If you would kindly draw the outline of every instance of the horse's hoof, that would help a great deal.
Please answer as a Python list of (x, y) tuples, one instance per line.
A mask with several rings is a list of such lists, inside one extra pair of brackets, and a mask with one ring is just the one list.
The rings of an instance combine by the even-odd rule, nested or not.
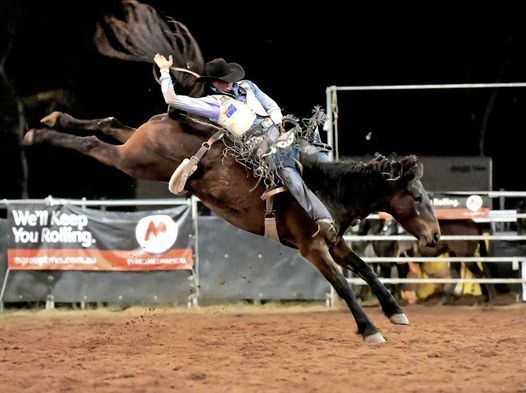
[(364, 337), (364, 341), (368, 344), (378, 344), (386, 342), (385, 338), (383, 336), (380, 332), (377, 332), (377, 333), (370, 335)]
[(32, 129), (26, 133), (22, 142), (23, 147), (24, 146), (28, 146), (33, 145), (34, 141), (35, 133), (36, 132)]
[(114, 117), (107, 117), (102, 119), (97, 122), (97, 126), (100, 128), (107, 127), (111, 127), (112, 123), (116, 120), (115, 119)]
[(53, 128), (56, 124), (59, 118), (62, 114), (62, 112), (56, 111), (55, 111), (41, 119), (40, 122), (51, 128)]
[(407, 317), (404, 313), (399, 313), (401, 314), (395, 314), (389, 317), (389, 320), (392, 322), (390, 323), (401, 325), (409, 325), (409, 321)]

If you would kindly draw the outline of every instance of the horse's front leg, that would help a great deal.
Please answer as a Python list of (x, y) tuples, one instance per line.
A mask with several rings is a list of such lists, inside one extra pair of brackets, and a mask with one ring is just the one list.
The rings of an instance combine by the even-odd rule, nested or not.
[(392, 323), (397, 324), (405, 325), (409, 324), (408, 319), (404, 313), (396, 300), (380, 281), (370, 266), (366, 263), (355, 253), (351, 250), (343, 238), (339, 238), (336, 244), (332, 247), (331, 254), (339, 265), (352, 271), (359, 275), (371, 288), (373, 292), (377, 297), (384, 313)]
[(338, 294), (347, 304), (354, 317), (357, 324), (359, 334), (363, 336), (364, 341), (368, 343), (380, 343), (385, 342), (384, 338), (367, 316), (356, 300), (353, 290), (341, 272), (335, 264), (330, 254), (327, 246), (324, 240), (318, 237), (308, 243), (300, 247), (301, 254), (314, 265), (329, 282)]
[(66, 113), (55, 111), (45, 117), (41, 120), (42, 123), (49, 127), (59, 131), (68, 131), (72, 130), (88, 132), (100, 132), (114, 138), (119, 142), (124, 143), (132, 136), (136, 129), (123, 124), (117, 119), (113, 117), (109, 117), (98, 119), (85, 120), (76, 118)]

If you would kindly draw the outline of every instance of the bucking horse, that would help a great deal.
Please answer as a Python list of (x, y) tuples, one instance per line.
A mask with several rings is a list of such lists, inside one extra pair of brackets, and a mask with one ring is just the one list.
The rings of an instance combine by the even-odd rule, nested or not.
[[(385, 316), (394, 324), (408, 325), (408, 319), (395, 299), (379, 280), (371, 268), (352, 251), (342, 236), (352, 223), (376, 211), (387, 211), (410, 233), (424, 245), (435, 246), (439, 240), (440, 230), (429, 199), (421, 181), (423, 168), (415, 156), (409, 156), (397, 161), (379, 157), (367, 163), (347, 161), (323, 162), (307, 157), (302, 159), (304, 180), (310, 189), (317, 194), (330, 210), (339, 229), (337, 237), (329, 242), (321, 233), (316, 234), (317, 226), (289, 193), (276, 194), (274, 207), (279, 237), (283, 244), (298, 249), (303, 257), (315, 266), (347, 304), (355, 319), (359, 333), (367, 343), (385, 342), (384, 338), (359, 305), (351, 288), (338, 266), (349, 269), (366, 281), (378, 298)], [(43, 127), (30, 130), (25, 136), (25, 145), (45, 143), (74, 150), (120, 170), (135, 178), (167, 182), (184, 159), (195, 154), (221, 127), (207, 120), (182, 113), (174, 115), (163, 114), (155, 116), (137, 128), (126, 126), (113, 117), (91, 120), (80, 120), (66, 113), (54, 112), (42, 119)], [(173, 77), (178, 91), (193, 96), (202, 95), (202, 87), (195, 82), (195, 74), (202, 73), (204, 63), (199, 47), (186, 27), (179, 22), (161, 16), (150, 6), (134, 1), (124, 1), (124, 19), (109, 17), (96, 29), (95, 44), (102, 54), (126, 60), (152, 62), (156, 53), (172, 54), (174, 59)], [(200, 199), (203, 204), (235, 226), (258, 235), (264, 235), (265, 202), (259, 196), (266, 191), (264, 184), (256, 179), (245, 167), (223, 152), (225, 145), (216, 142), (203, 156), (196, 170), (189, 178), (184, 189)], [(111, 136), (121, 144), (105, 143), (95, 136), (96, 131)]]

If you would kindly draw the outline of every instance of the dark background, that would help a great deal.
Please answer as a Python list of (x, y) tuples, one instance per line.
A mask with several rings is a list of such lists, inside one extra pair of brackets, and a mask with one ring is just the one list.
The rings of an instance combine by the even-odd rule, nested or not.
[[(330, 85), (408, 84), (526, 81), (526, 31), (524, 2), (479, 2), (471, 1), (388, 4), (369, 2), (365, 5), (336, 2), (308, 6), (297, 4), (291, 12), (283, 9), (284, 2), (211, 3), (171, 1), (148, 2), (188, 26), (200, 45), (206, 60), (221, 57), (243, 64), (248, 76), (283, 107), (285, 112), (307, 117), (314, 105), (325, 105), (325, 88)], [(16, 197), (22, 194), (19, 139), (12, 131), (17, 118), (15, 102), (25, 106), (26, 128), (37, 126), (37, 120), (51, 109), (66, 109), (76, 116), (86, 118), (114, 116), (134, 127), (166, 109), (158, 86), (152, 77), (151, 65), (105, 58), (98, 54), (92, 43), (95, 25), (105, 14), (118, 11), (120, 1), (0, 0), (0, 56), (3, 60), (0, 100), (0, 161), (3, 180), (0, 186), (0, 197)], [(488, 155), (494, 159), (494, 189), (524, 190), (523, 170), (524, 130), (526, 126), (526, 88), (413, 92), (360, 92), (339, 94), (340, 123), (340, 154), (361, 155), (375, 152), (426, 155)], [(28, 196), (101, 197), (133, 197), (135, 182), (123, 175), (76, 153), (39, 145), (25, 150), (28, 161)], [(485, 137), (481, 152), (480, 136)]]

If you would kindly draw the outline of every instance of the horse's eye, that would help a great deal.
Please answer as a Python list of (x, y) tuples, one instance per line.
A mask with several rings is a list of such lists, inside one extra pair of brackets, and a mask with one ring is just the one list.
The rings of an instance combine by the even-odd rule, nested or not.
[(417, 203), (421, 203), (423, 199), (421, 195), (419, 195), (414, 198)]

